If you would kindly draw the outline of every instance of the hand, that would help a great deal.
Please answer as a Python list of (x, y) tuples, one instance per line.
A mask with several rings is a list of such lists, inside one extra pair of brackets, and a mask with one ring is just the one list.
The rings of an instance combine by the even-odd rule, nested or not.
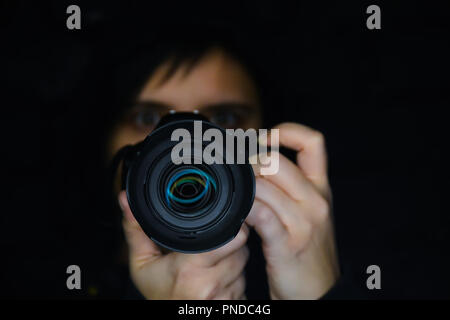
[[(279, 129), (280, 145), (293, 149), (297, 151), (297, 165), (293, 163), (280, 154), (279, 163), (279, 170), (277, 174), (263, 176), (258, 173), (258, 166), (255, 166), (256, 182), (256, 195), (254, 204), (246, 222), (255, 229), (262, 239), (263, 252), (267, 263), (267, 272), (271, 298), (276, 299), (317, 299), (324, 295), (336, 281), (339, 275), (330, 210), (331, 205), (331, 193), (327, 176), (327, 163), (325, 146), (322, 134), (299, 124), (291, 123), (284, 123), (274, 128)], [(269, 136), (266, 142), (270, 143)]]
[(175, 252), (163, 254), (156, 244), (147, 237), (131, 213), (125, 192), (123, 190), (119, 195), (119, 202), (124, 215), (123, 225), (129, 249), (129, 265), (132, 279), (142, 295), (148, 299), (244, 299), (245, 281), (243, 270), (248, 259), (248, 250), (245, 245), (249, 232), (248, 227), (244, 224), (237, 236), (231, 242), (220, 248), (206, 253), (194, 254), (186, 254)]

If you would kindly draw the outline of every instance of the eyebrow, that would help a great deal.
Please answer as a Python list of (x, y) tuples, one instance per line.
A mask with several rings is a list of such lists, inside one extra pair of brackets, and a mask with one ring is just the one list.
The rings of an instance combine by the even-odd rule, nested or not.
[(135, 107), (141, 107), (152, 108), (161, 110), (164, 109), (169, 109), (167, 110), (173, 109), (173, 107), (164, 103), (158, 101), (150, 100), (146, 100), (144, 101), (138, 101), (136, 102)]
[[(252, 104), (237, 102), (220, 102), (218, 103), (211, 104), (200, 106), (198, 107), (199, 111), (206, 111), (218, 110), (235, 109), (239, 109), (249, 111), (257, 110), (259, 106)], [(175, 109), (175, 107), (158, 101), (150, 100), (143, 101), (139, 101), (136, 103), (136, 107), (141, 107), (152, 108), (160, 110), (168, 110)]]

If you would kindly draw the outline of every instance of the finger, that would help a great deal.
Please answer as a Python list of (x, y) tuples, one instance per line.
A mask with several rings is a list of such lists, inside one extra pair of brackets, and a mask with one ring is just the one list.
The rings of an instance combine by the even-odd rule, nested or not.
[(141, 266), (146, 263), (153, 260), (157, 256), (161, 255), (161, 252), (156, 244), (151, 240), (147, 236), (143, 231), (134, 217), (130, 209), (125, 191), (121, 191), (118, 197), (119, 203), (124, 216), (123, 225), (125, 235), (128, 245), (130, 262), (135, 266)]
[(245, 299), (245, 293), (246, 281), (244, 275), (241, 275), (241, 276), (220, 292), (219, 292), (217, 296), (214, 297), (214, 300), (241, 300)]
[[(263, 177), (269, 181), (273, 183), (295, 200), (302, 201), (308, 198), (311, 193), (317, 192), (315, 187), (313, 187), (312, 183), (305, 177), (297, 165), (281, 154), (277, 152), (271, 152), (270, 157), (277, 156), (279, 157), (279, 169), (277, 174), (271, 175), (264, 175)], [(261, 154), (262, 161), (264, 161), (264, 158), (268, 156)]]
[(280, 220), (270, 207), (269, 207), (262, 202), (256, 199), (246, 220), (247, 224), (253, 227), (265, 243), (271, 243), (273, 239), (281, 239), (285, 237), (287, 233), (286, 229), (283, 225)]
[(272, 208), (259, 200), (255, 200), (254, 206), (251, 211), (246, 221), (249, 225), (254, 227), (256, 232), (258, 233), (262, 240), (262, 246), (265, 258), (268, 266), (279, 264), (280, 258), (281, 257), (293, 256), (290, 250), (292, 245), (301, 245), (306, 243), (310, 234), (310, 228), (311, 224), (300, 218), (298, 224), (292, 225), (288, 228), (282, 224), (279, 218)]
[(262, 202), (271, 208), (274, 213), (275, 213), (286, 230), (289, 230), (290, 226), (294, 226), (299, 222), (301, 217), (298, 212), (299, 203), (294, 200), (290, 197), (282, 190), (278, 187), (269, 181), (265, 179), (261, 178), (256, 178), (256, 189), (255, 198)]
[(234, 281), (242, 274), (249, 257), (249, 249), (245, 246), (239, 249), (222, 260), (211, 268), (211, 270), (216, 276), (219, 276), (220, 287), (223, 288), (227, 286)]
[[(278, 254), (285, 251), (286, 243), (291, 242), (296, 242), (298, 245), (306, 243), (309, 237), (312, 227), (317, 219), (315, 210), (306, 210), (304, 206), (296, 202), (287, 195), (279, 188), (265, 179), (258, 178), (256, 188), (256, 199), (267, 205), (278, 218), (286, 231), (285, 234), (285, 238), (280, 236), (276, 237), (267, 238), (266, 244), (270, 249), (277, 248)], [(317, 192), (315, 196), (319, 197)], [(272, 252), (269, 254), (277, 253), (277, 252)]]
[[(306, 126), (295, 123), (283, 123), (273, 128), (275, 129), (279, 129), (279, 144), (297, 151), (297, 160), (298, 164), (306, 176), (321, 192), (328, 193), (327, 163), (327, 157), (324, 138), (321, 133)], [(270, 145), (272, 139), (262, 136), (260, 140), (260, 144), (265, 142)]]
[(262, 202), (256, 199), (249, 215), (247, 218), (246, 223), (253, 227), (261, 238), (262, 242), (262, 246), (267, 265), (272, 265), (278, 261), (280, 256), (285, 256), (286, 248), (286, 243), (289, 235), (287, 230), (273, 210), (268, 206)]
[(248, 238), (249, 230), (247, 225), (243, 224), (240, 230), (234, 239), (233, 238), (230, 242), (219, 248), (208, 252), (196, 254), (183, 254), (177, 255), (176, 259), (176, 263), (180, 265), (186, 262), (189, 262), (201, 266), (212, 266), (242, 247), (244, 246)]

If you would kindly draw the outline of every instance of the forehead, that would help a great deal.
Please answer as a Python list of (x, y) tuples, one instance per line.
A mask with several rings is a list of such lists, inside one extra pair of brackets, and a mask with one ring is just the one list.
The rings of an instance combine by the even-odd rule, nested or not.
[(240, 103), (251, 105), (258, 105), (257, 91), (255, 85), (248, 74), (242, 66), (230, 56), (218, 49), (213, 49), (205, 55), (187, 73), (187, 65), (181, 65), (169, 79), (161, 83), (161, 82), (171, 64), (166, 63), (157, 68), (153, 74), (144, 86), (138, 98), (141, 101), (156, 101), (173, 107), (179, 110), (185, 110), (200, 109), (204, 106), (227, 102)]

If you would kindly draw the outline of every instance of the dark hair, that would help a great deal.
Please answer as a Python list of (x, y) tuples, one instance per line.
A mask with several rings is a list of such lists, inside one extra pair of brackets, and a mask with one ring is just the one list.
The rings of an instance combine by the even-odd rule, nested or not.
[[(135, 103), (136, 97), (151, 74), (162, 64), (168, 62), (169, 68), (162, 81), (168, 80), (178, 69), (182, 65), (187, 67), (186, 72), (189, 72), (208, 51), (214, 48), (218, 48), (224, 51), (242, 65), (256, 85), (263, 110), (263, 127), (269, 127), (280, 121), (282, 114), (280, 90), (278, 90), (279, 82), (273, 68), (277, 64), (271, 61), (269, 46), (266, 39), (259, 39), (250, 28), (241, 28), (234, 25), (209, 24), (197, 25), (188, 25), (168, 27), (149, 36), (137, 38), (137, 36), (127, 40), (128, 45), (123, 46), (111, 63), (114, 70), (114, 100), (115, 109), (110, 120), (114, 123), (121, 117), (124, 111)], [(273, 108), (276, 102), (276, 110)]]

